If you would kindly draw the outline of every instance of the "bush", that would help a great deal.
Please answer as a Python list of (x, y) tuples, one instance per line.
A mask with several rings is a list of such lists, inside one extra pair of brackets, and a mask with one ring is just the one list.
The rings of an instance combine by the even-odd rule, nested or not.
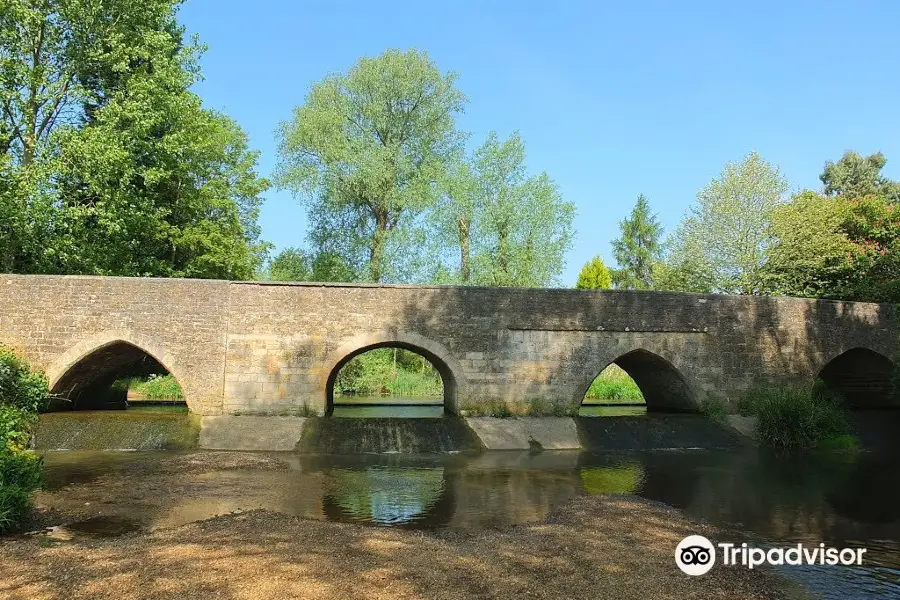
[(0, 453), (8, 452), (13, 454), (25, 451), (28, 447), (31, 437), (31, 431), (37, 417), (36, 413), (26, 412), (17, 407), (0, 403)]
[(839, 399), (829, 392), (821, 382), (817, 382), (812, 392), (795, 389), (756, 390), (743, 399), (742, 407), (746, 413), (757, 417), (757, 433), (760, 440), (780, 452), (804, 451), (816, 448), (837, 449), (849, 449), (853, 446), (848, 440), (852, 439), (847, 421)]
[(48, 383), (43, 373), (32, 370), (28, 364), (9, 349), (4, 346), (0, 345), (0, 403), (18, 408), (29, 413), (37, 412), (49, 396)]
[(27, 450), (38, 411), (49, 396), (47, 381), (42, 373), (32, 370), (28, 364), (7, 348), (0, 346), (0, 533), (8, 531), (22, 522), (32, 511), (31, 495), (42, 483), (41, 458)]

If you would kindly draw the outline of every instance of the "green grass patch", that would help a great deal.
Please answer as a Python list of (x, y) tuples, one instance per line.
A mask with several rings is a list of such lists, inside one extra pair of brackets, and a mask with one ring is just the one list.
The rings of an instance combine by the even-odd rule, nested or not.
[(643, 395), (634, 380), (622, 369), (613, 363), (605, 369), (592, 383), (585, 396), (585, 403), (619, 403), (628, 404), (644, 402)]
[(757, 434), (760, 441), (779, 452), (790, 453), (816, 449), (845, 452), (857, 452), (859, 447), (858, 442), (852, 435), (840, 398), (829, 392), (819, 380), (812, 391), (787, 388), (755, 390), (745, 395), (739, 405), (742, 414), (757, 417)]
[(120, 380), (116, 381), (112, 386), (114, 390), (124, 390), (146, 400), (159, 400), (184, 401), (184, 395), (180, 385), (172, 375), (152, 375), (147, 377), (138, 377)]

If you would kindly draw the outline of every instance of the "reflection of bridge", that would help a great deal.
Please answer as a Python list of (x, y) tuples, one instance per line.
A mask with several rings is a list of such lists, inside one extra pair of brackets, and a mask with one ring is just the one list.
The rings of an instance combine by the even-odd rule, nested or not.
[(652, 292), (624, 292), (462, 287), (295, 284), (155, 279), (0, 275), (0, 342), (18, 349), (48, 373), (54, 392), (76, 397), (109, 384), (151, 356), (180, 381), (191, 409), (201, 414), (282, 413), (307, 407), (321, 413), (327, 410), (336, 372), (354, 355), (379, 346), (398, 346), (417, 351), (432, 361), (444, 378), (446, 406), (452, 411), (498, 400), (516, 404), (538, 398), (577, 406), (595, 375), (614, 361), (635, 379), (652, 409), (695, 410), (707, 396), (731, 398), (752, 385), (811, 384), (818, 375), (843, 391), (850, 401), (862, 405), (887, 405), (892, 354), (900, 350), (900, 313), (892, 306), (782, 298), (715, 296)]

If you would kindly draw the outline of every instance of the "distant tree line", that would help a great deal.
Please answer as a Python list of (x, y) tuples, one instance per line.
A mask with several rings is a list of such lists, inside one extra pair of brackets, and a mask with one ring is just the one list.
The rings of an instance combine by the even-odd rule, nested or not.
[(882, 302), (900, 302), (900, 182), (891, 181), (880, 173), (887, 161), (881, 153), (865, 156), (849, 151), (836, 162), (827, 162), (820, 177), (823, 187), (817, 191), (805, 190), (786, 198), (788, 185), (780, 171), (753, 152), (738, 163), (728, 163), (719, 176), (704, 187), (676, 230), (665, 240), (657, 217), (651, 213), (647, 199), (641, 195), (630, 216), (620, 223), (621, 236), (613, 242), (613, 253), (618, 266), (610, 271), (610, 285), (580, 285), (582, 280), (605, 281), (595, 273), (607, 269), (598, 256), (584, 266), (578, 287), (663, 290), (711, 293), (782, 295)]

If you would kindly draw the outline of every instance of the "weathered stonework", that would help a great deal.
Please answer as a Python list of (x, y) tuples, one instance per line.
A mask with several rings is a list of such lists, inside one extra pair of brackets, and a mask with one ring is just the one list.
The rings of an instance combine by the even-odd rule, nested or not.
[(890, 358), (898, 349), (898, 312), (894, 306), (781, 298), (721, 296), (670, 293), (424, 286), (388, 286), (52, 276), (1, 275), (0, 280), (0, 343), (16, 347), (47, 373), (52, 385), (79, 386), (109, 370), (99, 351), (121, 341), (141, 349), (163, 364), (181, 383), (192, 410), (203, 415), (324, 413), (335, 373), (354, 354), (383, 345), (400, 345), (429, 357), (444, 377), (448, 407), (453, 411), (495, 402), (521, 403), (538, 397), (577, 406), (594, 377), (614, 360), (636, 379), (652, 408), (692, 409), (709, 396), (731, 399), (750, 386), (812, 382), (831, 360), (856, 347)]

